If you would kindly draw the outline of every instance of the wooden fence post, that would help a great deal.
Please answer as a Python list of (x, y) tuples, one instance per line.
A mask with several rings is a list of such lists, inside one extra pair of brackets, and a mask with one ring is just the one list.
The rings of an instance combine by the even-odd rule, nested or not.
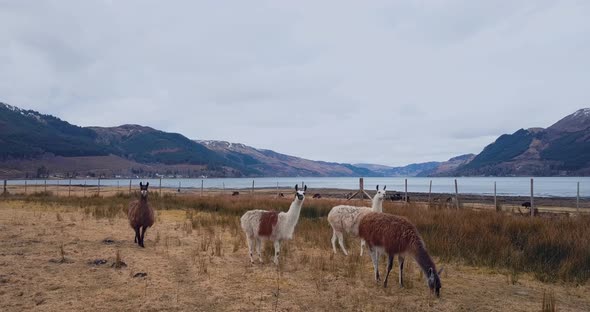
[(161, 197), (162, 189), (162, 180), (160, 177), (159, 182), (159, 194)]
[(432, 180), (430, 180), (429, 185), (428, 203), (429, 209), (431, 205), (431, 198), (432, 184)]
[(44, 180), (44, 192), (47, 192), (47, 180)]
[(349, 200), (360, 194), (361, 196), (360, 200), (364, 199), (365, 194), (369, 199), (373, 199), (372, 198), (364, 189), (364, 178), (360, 177), (359, 180), (359, 191), (357, 191), (348, 197), (347, 200)]
[(364, 199), (364, 178), (359, 178), (359, 190), (361, 197), (361, 199)]
[(407, 177), (405, 180), (405, 203), (408, 203), (408, 198), (407, 183)]
[(24, 189), (25, 196), (27, 193), (27, 180), (25, 180)]
[(201, 189), (200, 196), (203, 196), (203, 192), (204, 182), (202, 178), (201, 183)]
[(7, 194), (7, 180), (4, 180), (3, 193), (3, 194)]
[(494, 203), (495, 209), (497, 212), (500, 211), (500, 210), (497, 203), (497, 194), (496, 181), (494, 181)]
[(83, 196), (86, 197), (86, 187), (87, 181), (84, 182), (83, 192)]
[(56, 196), (59, 196), (59, 180), (60, 179), (56, 180)]
[(129, 183), (129, 195), (131, 195), (132, 185), (132, 181), (130, 178)]
[(578, 189), (576, 197), (576, 211), (579, 215), (580, 211), (580, 183), (578, 180)]
[(458, 190), (458, 186), (457, 179), (454, 180), (455, 188), (455, 195), (456, 209), (459, 209), (460, 205), (459, 203)]
[(100, 196), (100, 176), (98, 179), (98, 183), (97, 196)]
[(255, 194), (254, 193), (254, 181), (253, 179), (252, 184), (251, 195)]
[(69, 179), (68, 190), (68, 197), (72, 196), (71, 195), (71, 179)]
[(532, 177), (530, 180), (530, 201), (531, 217), (535, 216), (534, 215), (535, 206), (534, 205), (534, 181)]

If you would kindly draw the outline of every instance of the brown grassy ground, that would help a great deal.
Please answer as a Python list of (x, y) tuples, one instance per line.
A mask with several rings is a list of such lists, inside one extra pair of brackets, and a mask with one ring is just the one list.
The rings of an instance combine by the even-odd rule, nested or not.
[[(371, 311), (407, 310), (444, 311), (540, 311), (544, 292), (554, 294), (557, 309), (563, 311), (590, 311), (589, 287), (585, 285), (542, 283), (529, 274), (512, 274), (501, 270), (469, 266), (453, 261), (444, 262), (442, 298), (438, 300), (431, 297), (414, 261), (406, 267), (407, 288), (399, 289), (393, 282), (387, 290), (375, 284), (369, 257), (332, 255), (329, 239), (330, 229), (324, 218), (302, 218), (296, 230), (295, 239), (283, 245), (281, 270), (268, 262), (272, 250), (267, 243), (265, 264), (250, 265), (244, 239), (238, 224), (238, 217), (233, 215), (173, 209), (159, 211), (156, 225), (147, 233), (145, 250), (133, 244), (133, 234), (122, 212), (124, 205), (117, 203), (111, 207), (93, 206), (86, 203), (66, 204), (42, 200), (0, 200), (0, 302), (2, 311), (41, 310), (45, 311), (68, 310), (86, 310), (211, 311), (326, 311), (330, 310)], [(111, 268), (118, 252), (127, 266), (120, 269)], [(347, 240), (354, 254), (358, 252), (358, 240)], [(98, 259), (108, 260), (107, 264), (97, 265), (88, 263)], [(138, 271), (147, 273), (147, 277), (133, 277)], [(105, 239), (115, 240), (113, 244), (104, 244)]]

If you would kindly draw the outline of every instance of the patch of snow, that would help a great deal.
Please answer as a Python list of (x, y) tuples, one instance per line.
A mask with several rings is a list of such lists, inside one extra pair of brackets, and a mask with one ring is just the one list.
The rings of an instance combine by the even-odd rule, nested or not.
[(2, 105), (11, 110), (15, 112), (21, 112), (22, 114), (22, 110), (20, 108), (1, 102), (0, 101), (0, 105)]
[(573, 116), (576, 117), (590, 117), (590, 108), (584, 108), (575, 112)]

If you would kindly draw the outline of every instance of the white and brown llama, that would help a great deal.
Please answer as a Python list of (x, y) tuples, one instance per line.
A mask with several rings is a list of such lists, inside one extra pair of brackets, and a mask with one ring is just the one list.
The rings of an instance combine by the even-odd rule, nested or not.
[[(337, 253), (336, 243), (337, 239), (344, 254), (349, 255), (344, 245), (343, 237), (343, 233), (349, 234), (355, 237), (359, 237), (358, 232), (359, 222), (363, 215), (369, 212), (383, 212), (383, 201), (386, 195), (386, 186), (384, 186), (382, 190), (379, 190), (379, 184), (376, 188), (377, 192), (372, 200), (372, 207), (364, 207), (345, 205), (339, 205), (332, 208), (328, 215), (327, 219), (333, 230), (333, 235), (331, 240), (334, 253)], [(360, 255), (362, 256), (365, 243), (361, 238)]]
[(254, 263), (253, 255), (255, 247), (258, 253), (259, 261), (263, 263), (261, 252), (262, 244), (264, 240), (269, 240), (274, 242), (274, 247), (275, 253), (274, 258), (274, 262), (277, 266), (281, 241), (292, 239), (295, 227), (298, 221), (305, 196), (306, 186), (301, 191), (295, 184), (295, 197), (287, 212), (283, 212), (259, 210), (252, 210), (245, 213), (241, 218), (241, 226), (247, 237), (249, 252), (251, 263)]
[(140, 181), (140, 198), (131, 202), (129, 206), (128, 213), (129, 224), (135, 230), (135, 237), (134, 242), (138, 244), (140, 247), (144, 247), (144, 239), (146, 230), (154, 224), (155, 214), (153, 209), (148, 202), (148, 191), (149, 181), (144, 185)]
[(367, 242), (373, 263), (376, 281), (380, 281), (378, 266), (378, 262), (379, 254), (385, 252), (388, 256), (387, 271), (383, 286), (387, 288), (388, 277), (393, 265), (393, 258), (397, 253), (399, 261), (399, 279), (400, 287), (403, 287), (403, 271), (404, 257), (409, 256), (413, 257), (425, 274), (430, 291), (438, 297), (440, 296), (441, 281), (439, 276), (442, 270), (437, 271), (436, 266), (426, 249), (425, 245), (415, 226), (405, 218), (385, 213), (370, 212), (364, 215), (360, 221), (359, 230), (359, 236)]

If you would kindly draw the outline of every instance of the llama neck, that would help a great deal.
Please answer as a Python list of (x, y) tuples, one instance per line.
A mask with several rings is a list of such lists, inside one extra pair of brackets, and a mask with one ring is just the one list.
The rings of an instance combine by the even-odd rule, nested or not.
[(295, 198), (293, 202), (292, 202), (288, 211), (287, 212), (288, 219), (290, 224), (295, 224), (299, 218), (300, 213), (303, 202), (303, 200), (298, 200), (300, 199)]
[(140, 196), (140, 200), (139, 200), (141, 208), (142, 207), (147, 206), (147, 201), (148, 203), (147, 197)]
[(436, 272), (436, 268), (435, 264), (430, 256), (424, 247), (423, 244), (420, 244), (414, 254), (414, 257), (416, 261), (419, 265), (425, 274), (427, 276), (428, 276), (428, 272), (431, 267), (433, 269), (432, 270)]
[(380, 198), (377, 198), (377, 196), (375, 196), (372, 201), (372, 210), (375, 212), (382, 212), (383, 210), (382, 206), (383, 202), (384, 201)]

